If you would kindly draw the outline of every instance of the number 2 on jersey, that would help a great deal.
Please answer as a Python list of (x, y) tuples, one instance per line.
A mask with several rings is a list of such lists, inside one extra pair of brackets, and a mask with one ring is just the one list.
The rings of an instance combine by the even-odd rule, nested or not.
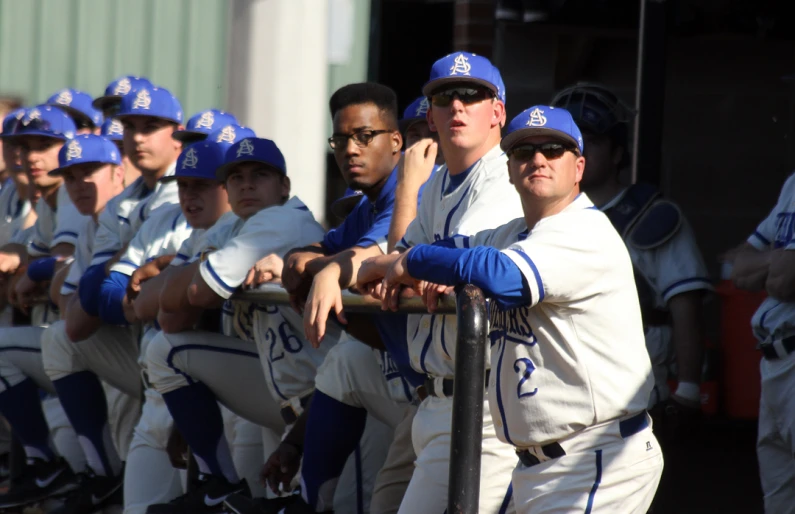
[(515, 372), (520, 374), (520, 379), (517, 388), (517, 394), (518, 398), (533, 396), (538, 392), (538, 388), (534, 388), (530, 392), (529, 387), (524, 388), (525, 384), (530, 377), (532, 373), (536, 369), (530, 358), (519, 358), (514, 363), (513, 368)]

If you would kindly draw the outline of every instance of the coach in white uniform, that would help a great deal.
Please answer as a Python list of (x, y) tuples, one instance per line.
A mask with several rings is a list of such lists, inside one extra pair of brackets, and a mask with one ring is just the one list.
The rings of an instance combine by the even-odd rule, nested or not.
[(490, 298), (490, 333), (492, 372), (489, 382), (489, 404), (499, 439), (515, 447), (520, 461), (513, 474), (514, 502), (519, 513), (647, 513), (662, 472), (662, 456), (645, 410), (653, 384), (650, 361), (645, 348), (641, 317), (631, 262), (626, 247), (606, 217), (578, 189), (585, 165), (582, 136), (567, 110), (540, 105), (526, 110), (512, 120), (501, 146), (509, 156), (508, 173), (521, 199), (525, 216), (496, 229), (434, 245), (415, 246), (394, 264), (385, 278), (391, 290), (415, 279), (447, 285), (474, 283)]

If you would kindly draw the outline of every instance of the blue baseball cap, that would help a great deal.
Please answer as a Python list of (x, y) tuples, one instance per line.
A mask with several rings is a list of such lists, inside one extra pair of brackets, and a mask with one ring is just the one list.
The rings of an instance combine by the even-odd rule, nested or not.
[(49, 137), (64, 140), (71, 139), (75, 136), (76, 130), (76, 126), (72, 118), (60, 109), (52, 106), (42, 104), (37, 106), (27, 109), (24, 115), (17, 124), (14, 132), (10, 137), (36, 136)]
[(18, 124), (24, 116), (26, 112), (26, 108), (19, 108), (12, 111), (6, 115), (2, 122), (2, 133), (0, 133), (0, 137), (8, 137), (14, 135)]
[(132, 92), (134, 92), (143, 87), (153, 88), (154, 86), (148, 79), (131, 75), (118, 77), (118, 78), (110, 82), (106, 87), (103, 95), (93, 100), (92, 104), (94, 107), (106, 112), (119, 106), (122, 98)]
[(227, 151), (229, 147), (245, 138), (256, 138), (255, 131), (249, 128), (235, 124), (229, 124), (217, 129), (208, 135), (205, 141), (211, 141), (222, 145), (224, 151)]
[(186, 124), (185, 129), (176, 131), (172, 135), (173, 138), (184, 142), (191, 142), (205, 139), (211, 132), (224, 125), (238, 124), (236, 117), (232, 114), (222, 111), (214, 109), (210, 109), (195, 114), (190, 118)]
[(401, 131), (405, 131), (409, 126), (418, 121), (426, 121), (426, 114), (430, 106), (430, 103), (427, 97), (421, 96), (414, 100), (404, 111), (403, 116), (399, 121), (399, 127)]
[(126, 116), (145, 116), (159, 118), (176, 123), (181, 124), (183, 120), (183, 113), (181, 105), (179, 101), (171, 92), (164, 88), (154, 87), (143, 87), (123, 97), (118, 112), (113, 115), (118, 118)]
[(363, 192), (359, 190), (354, 190), (348, 187), (343, 195), (343, 196), (332, 203), (330, 207), (331, 212), (336, 216), (340, 218), (345, 218), (361, 200), (363, 196)]
[(92, 97), (88, 93), (74, 89), (67, 88), (59, 91), (49, 97), (45, 104), (57, 107), (63, 110), (75, 120), (76, 124), (82, 122), (91, 127), (97, 127), (101, 125), (103, 121), (103, 115), (101, 111), (93, 107), (92, 102)]
[(584, 147), (582, 135), (571, 115), (566, 109), (543, 105), (536, 105), (525, 110), (511, 120), (507, 128), (506, 134), (502, 139), (500, 145), (503, 151), (507, 151), (519, 141), (529, 136), (546, 135), (564, 139), (576, 145), (582, 154)]
[(245, 138), (234, 144), (227, 150), (224, 165), (217, 169), (216, 173), (217, 179), (225, 181), (230, 169), (238, 164), (248, 162), (256, 162), (264, 164), (280, 172), (285, 175), (287, 174), (285, 160), (283, 155), (275, 143), (271, 140), (263, 138)]
[(101, 128), (101, 135), (113, 141), (123, 141), (123, 134), (124, 130), (121, 122), (115, 118), (106, 118)]
[(423, 86), (422, 91), (426, 97), (430, 97), (434, 91), (442, 86), (453, 83), (470, 82), (491, 89), (499, 99), (504, 100), (504, 86), (499, 71), (487, 58), (472, 53), (460, 51), (450, 54), (436, 61), (432, 66), (429, 81)]
[(191, 144), (182, 150), (176, 162), (175, 174), (169, 176), (165, 176), (160, 179), (161, 182), (168, 182), (176, 180), (179, 178), (195, 178), (215, 181), (219, 179), (216, 174), (217, 169), (224, 164), (224, 159), (225, 153), (222, 145), (209, 141), (199, 141)]
[(61, 148), (58, 155), (59, 167), (49, 172), (49, 176), (59, 176), (68, 168), (77, 165), (88, 163), (95, 163), (121, 165), (121, 156), (118, 148), (115, 143), (105, 137), (92, 134), (79, 135), (72, 139)]

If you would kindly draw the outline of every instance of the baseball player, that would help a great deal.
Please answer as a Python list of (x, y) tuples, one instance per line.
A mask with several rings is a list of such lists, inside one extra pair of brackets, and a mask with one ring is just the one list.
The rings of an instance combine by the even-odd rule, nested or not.
[[(656, 187), (641, 183), (625, 187), (618, 180), (619, 170), (628, 163), (628, 132), (632, 111), (611, 92), (600, 86), (589, 84), (579, 84), (560, 91), (551, 103), (569, 110), (583, 132), (587, 165), (581, 188), (608, 217), (625, 240), (634, 266), (644, 322), (646, 340), (655, 376), (655, 387), (648, 404), (655, 419), (655, 431), (663, 442), (678, 436), (685, 436), (701, 413), (700, 386), (703, 357), (702, 303), (705, 293), (712, 290), (711, 281), (689, 224), (675, 204), (662, 198)], [(672, 395), (668, 385), (668, 376), (673, 360), (676, 364), (678, 384)]]
[(132, 163), (129, 156), (124, 152), (123, 135), (124, 131), (122, 123), (118, 120), (114, 118), (106, 118), (101, 128), (100, 134), (115, 143), (122, 157), (123, 166), (125, 173), (125, 186), (133, 184), (140, 176), (140, 172)]
[[(209, 332), (192, 331), (160, 334), (151, 341), (147, 350), (147, 367), (151, 385), (162, 394), (177, 427), (195, 454), (203, 477), (198, 487), (169, 503), (152, 505), (147, 512), (216, 512), (222, 510), (225, 497), (234, 492), (248, 494), (248, 486), (232, 464), (230, 452), (223, 431), (219, 401), (244, 418), (280, 432), (285, 428), (276, 403), (269, 395), (250, 395), (247, 391), (263, 391), (268, 388), (256, 348), (252, 343), (254, 306), (248, 302), (232, 301), (233, 325), (239, 339)], [(232, 209), (239, 218), (231, 229), (211, 230), (206, 235), (206, 248), (201, 257), (172, 274), (164, 288), (177, 294), (171, 307), (163, 296), (160, 309), (166, 313), (176, 313), (181, 307), (195, 317), (181, 329), (189, 329), (204, 310), (220, 307), (244, 281), (250, 269), (258, 259), (272, 252), (280, 254), (323, 231), (304, 204), (297, 198), (289, 196), (290, 189), (283, 156), (274, 143), (268, 139), (245, 138), (227, 150), (225, 163), (216, 173), (224, 180)], [(288, 338), (282, 344), (291, 349), (297, 339), (286, 324), (278, 328), (278, 337)], [(233, 369), (236, 380), (229, 380), (223, 375)]]
[(201, 111), (193, 115), (187, 122), (184, 129), (176, 131), (171, 136), (185, 144), (204, 140), (213, 132), (227, 125), (238, 125), (238, 121), (233, 114), (214, 109)]
[(93, 133), (98, 135), (103, 122), (103, 116), (101, 111), (92, 105), (92, 97), (87, 93), (74, 89), (68, 88), (60, 90), (49, 97), (45, 104), (56, 107), (64, 111), (74, 120), (77, 130), (77, 134)]
[[(0, 408), (24, 442), (30, 468), (25, 477), (1, 502), (4, 506), (21, 505), (76, 488), (75, 476), (64, 460), (58, 458), (48, 439), (49, 432), (39, 405), (38, 386), (53, 394), (54, 387), (45, 374), (41, 360), (41, 338), (30, 338), (22, 345), (23, 340), (15, 340), (12, 347), (4, 347), (0, 372), (5, 389), (0, 395)], [(60, 149), (57, 168), (49, 171), (50, 177), (64, 177), (65, 187), (77, 211), (84, 216), (82, 226), (76, 227), (80, 233), (75, 261), (69, 268), (70, 277), (79, 277), (81, 268), (90, 260), (90, 248), (91, 232), (96, 224), (96, 218), (110, 199), (123, 189), (123, 173), (119, 165), (122, 161), (114, 144), (100, 136), (84, 135), (71, 140)], [(35, 281), (46, 280), (57, 263), (57, 257), (46, 257), (32, 262), (27, 269), (28, 278)], [(67, 295), (73, 291), (75, 278), (64, 283), (60, 293)], [(42, 329), (35, 327), (20, 327), (17, 332), (23, 329), (41, 336)]]
[(643, 329), (631, 262), (625, 245), (608, 220), (578, 188), (585, 168), (582, 136), (568, 111), (540, 104), (525, 110), (511, 121), (500, 147), (507, 153), (509, 177), (521, 199), (525, 216), (495, 229), (460, 238), (415, 246), (394, 263), (386, 275), (387, 301), (394, 290), (417, 279), (432, 283), (425, 297), (434, 306), (438, 292), (448, 286), (469, 282), (479, 286), (491, 301), (489, 337), (493, 367), (489, 384), (489, 405), (500, 440), (515, 447), (520, 461), (512, 476), (515, 509), (520, 513), (583, 512), (620, 512), (645, 514), (652, 502), (663, 467), (662, 453), (653, 434), (646, 408), (653, 383), (650, 361), (644, 345)]
[[(456, 235), (468, 235), (497, 226), (521, 215), (521, 203), (505, 174), (505, 155), (499, 146), (501, 128), (505, 119), (504, 88), (498, 71), (486, 58), (465, 52), (455, 52), (435, 62), (422, 92), (432, 100), (428, 115), (428, 125), (438, 133), (446, 164), (433, 175), (426, 187), (417, 214), (397, 248), (401, 251), (417, 244), (427, 244)], [(454, 373), (456, 316), (410, 315), (408, 319), (409, 351), (412, 368), (428, 377), (416, 392), (422, 400), (412, 427), (412, 437), (417, 457), (414, 474), (400, 508), (400, 513), (441, 512), (446, 508), (450, 446), (450, 427)], [(496, 513), (510, 508), (510, 476), (515, 458), (511, 449), (497, 439), (498, 421), (492, 417), (485, 402), (484, 407), (480, 504), (480, 513)], [(368, 261), (360, 270), (358, 280), (360, 289), (382, 278), (397, 255), (388, 255)]]
[[(214, 158), (222, 153), (216, 143), (200, 143), (186, 148), (178, 159), (175, 174), (161, 179), (177, 181), (181, 205), (161, 209), (146, 221), (130, 243), (121, 259), (112, 266), (109, 279), (103, 286), (103, 293), (112, 296), (116, 310), (130, 322), (145, 322), (138, 361), (142, 366), (147, 344), (159, 332), (155, 320), (159, 304), (157, 300), (159, 290), (152, 295), (145, 292), (135, 299), (135, 305), (130, 306), (131, 297), (127, 297), (129, 277), (137, 274), (136, 291), (141, 292), (141, 277), (148, 277), (142, 282), (146, 288), (159, 280), (154, 279), (193, 235), (212, 227), (229, 209), (226, 192), (216, 179)], [(151, 387), (144, 390), (145, 400), (141, 417), (136, 426), (125, 466), (124, 495), (125, 513), (144, 513), (149, 504), (169, 501), (183, 492), (178, 470), (172, 468), (166, 448), (173, 421), (162, 399)], [(140, 318), (137, 313), (154, 310), (155, 315)], [(154, 301), (154, 308), (143, 304)], [(130, 307), (135, 307), (136, 314), (131, 313)]]
[(107, 85), (102, 96), (95, 98), (92, 102), (92, 106), (102, 111), (105, 118), (111, 118), (117, 114), (120, 106), (122, 98), (143, 88), (155, 88), (148, 78), (131, 75), (117, 77)]
[[(123, 97), (117, 116), (124, 126), (124, 145), (127, 153), (141, 173), (140, 179), (129, 186), (109, 204), (99, 219), (94, 242), (92, 261), (80, 279), (77, 291), (78, 302), (71, 302), (75, 313), (72, 319), (83, 319), (81, 323), (67, 324), (58, 330), (50, 330), (42, 345), (42, 355), (46, 372), (51, 379), (69, 419), (79, 436), (91, 473), (66, 504), (76, 512), (89, 511), (99, 502), (115, 501), (114, 495), (122, 483), (122, 466), (140, 411), (142, 388), (138, 363), (137, 326), (128, 326), (107, 303), (103, 303), (102, 284), (110, 267), (123, 254), (125, 246), (155, 208), (176, 202), (176, 185), (158, 183), (160, 177), (172, 174), (181, 145), (171, 137), (171, 133), (181, 127), (182, 111), (178, 100), (164, 88), (143, 88)], [(136, 404), (126, 409), (110, 410), (113, 416), (109, 424), (106, 394), (100, 379), (126, 395), (120, 401)], [(115, 431), (111, 439), (110, 430)]]
[[(318, 345), (326, 329), (334, 326), (325, 322), (332, 303), (339, 317), (341, 310), (338, 300), (341, 288), (351, 286), (358, 264), (369, 256), (383, 253), (392, 212), (402, 142), (398, 131), (396, 98), (393, 90), (378, 84), (350, 84), (336, 91), (329, 102), (335, 132), (329, 140), (337, 161), (350, 188), (364, 193), (358, 203), (342, 224), (312, 246), (291, 252), (286, 264), (283, 280), (289, 291), (300, 294), (304, 282), (311, 285), (304, 312), (304, 328), (309, 340)], [(378, 420), (392, 430), (404, 419), (412, 393), (411, 380), (421, 384), (421, 378), (410, 369), (405, 349), (405, 316), (388, 317), (378, 316), (367, 321), (376, 321), (375, 359), (372, 350), (354, 341), (343, 342), (329, 352), (316, 377), (317, 388), (308, 413), (305, 436), (296, 438), (303, 451), (302, 477), (302, 497), (314, 512), (334, 508), (332, 493), (348, 456), (359, 451), (357, 445), (370, 428), (371, 419)], [(409, 479), (392, 474), (398, 490), (393, 495), (399, 500)], [(370, 510), (381, 512), (379, 495), (374, 492)], [(346, 420), (330, 428), (324, 419)], [(273, 466), (270, 472), (284, 482), (277, 467)], [(360, 335), (353, 324), (349, 329), (364, 340), (371, 339)]]
[(763, 357), (760, 363), (761, 387), (758, 428), (757, 449), (760, 476), (766, 514), (792, 512), (795, 501), (795, 464), (792, 459), (795, 452), (795, 399), (792, 394), (795, 365), (795, 293), (793, 289), (793, 213), (795, 209), (795, 175), (791, 175), (784, 184), (777, 202), (767, 218), (762, 221), (736, 256), (733, 264), (732, 279), (738, 288), (756, 291), (766, 291), (768, 295), (752, 317), (751, 325)]

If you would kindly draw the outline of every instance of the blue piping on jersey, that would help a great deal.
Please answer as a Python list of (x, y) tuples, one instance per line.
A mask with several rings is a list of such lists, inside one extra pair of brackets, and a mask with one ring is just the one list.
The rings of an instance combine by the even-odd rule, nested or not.
[(664, 290), (661, 296), (665, 298), (669, 292), (676, 288), (685, 284), (692, 283), (700, 282), (705, 284), (711, 287), (712, 284), (710, 279), (705, 277), (691, 277), (693, 278), (683, 279), (676, 282)]
[(44, 248), (39, 246), (33, 242), (30, 242), (30, 247), (34, 250), (41, 253), (48, 254), (49, 254), (49, 250), (48, 248)]
[(765, 320), (768, 314), (775, 309), (784, 304), (778, 300), (777, 303), (772, 306), (768, 309), (761, 315), (759, 325), (760, 323), (760, 328), (769, 334), (770, 333), (768, 329), (764, 326)]
[(444, 232), (442, 236), (444, 238), (449, 238), (449, 229), (451, 222), (453, 216), (465, 198), (467, 198), (468, 193), (471, 188), (471, 184), (462, 195), (459, 200), (453, 208), (448, 214), (446, 219), (444, 228)]
[(280, 390), (278, 386), (274, 377), (273, 369), (271, 360), (268, 358), (265, 359), (268, 364), (269, 369), (270, 373), (270, 378), (273, 385), (275, 391), (279, 397), (283, 400), (289, 400)]
[(512, 481), (509, 485), (499, 510), (499, 514), (506, 514), (510, 505), (513, 490), (512, 487)]
[(595, 495), (599, 486), (601, 482), (602, 472), (602, 450), (600, 449), (595, 451), (596, 455), (596, 475), (594, 483), (592, 488), (589, 494), (586, 509), (584, 514), (591, 514), (593, 506), (594, 500)]
[(70, 236), (75, 238), (79, 237), (77, 233), (72, 231), (62, 231), (57, 233), (53, 236), (53, 240), (63, 236)]
[(41, 353), (42, 350), (40, 348), (36, 348), (16, 346), (0, 346), (0, 352), (11, 351), (18, 351), (36, 353)]
[(172, 228), (171, 226), (172, 231), (175, 230), (182, 214), (181, 211), (174, 219), (172, 223)]
[(531, 302), (531, 304), (540, 303), (542, 302), (545, 296), (545, 292), (544, 288), (543, 283), (540, 277), (540, 274), (536, 266), (532, 260), (527, 254), (520, 250), (511, 250), (516, 254), (522, 257), (527, 263), (531, 269), (535, 278), (537, 284), (538, 290), (538, 298), (536, 302)]
[(227, 285), (214, 270), (208, 259), (204, 263), (214, 280), (226, 290), (232, 294), (237, 289)]
[(446, 323), (444, 321), (444, 317), (443, 317), (441, 325), (440, 335), (441, 345), (444, 352), (447, 357), (451, 357), (446, 347), (445, 337), (444, 336)]
[(118, 215), (117, 216), (118, 220), (123, 222), (129, 225), (131, 224), (130, 220), (128, 218)]
[(182, 371), (173, 364), (173, 361), (176, 354), (182, 351), (193, 350), (215, 351), (219, 353), (224, 353), (251, 357), (259, 359), (259, 354), (233, 348), (223, 348), (214, 346), (198, 344), (189, 344), (185, 345), (174, 347), (168, 353), (166, 361), (167, 365), (176, 373), (181, 375), (191, 384), (196, 382), (186, 373)]
[(108, 257), (112, 257), (117, 252), (112, 250), (110, 251), (104, 251), (95, 253), (93, 257), (94, 258)]
[(500, 355), (498, 360), (496, 374), (496, 391), (498, 408), (503, 426), (503, 430), (506, 441), (510, 444), (515, 446), (509, 434), (508, 428), (502, 396), (501, 389), (501, 371), (505, 349), (507, 345), (507, 341), (503, 340), (501, 343)]
[(433, 340), (433, 334), (434, 324), (436, 316), (430, 317), (429, 333), (427, 338), (423, 345), (420, 358), (420, 365), (423, 372), (427, 374), (429, 373), (425, 361), (427, 353), (430, 348), (431, 344)]
[(357, 509), (358, 514), (364, 514), (363, 484), (362, 473), (362, 460), (360, 443), (357, 443), (354, 453), (355, 461), (356, 489)]

